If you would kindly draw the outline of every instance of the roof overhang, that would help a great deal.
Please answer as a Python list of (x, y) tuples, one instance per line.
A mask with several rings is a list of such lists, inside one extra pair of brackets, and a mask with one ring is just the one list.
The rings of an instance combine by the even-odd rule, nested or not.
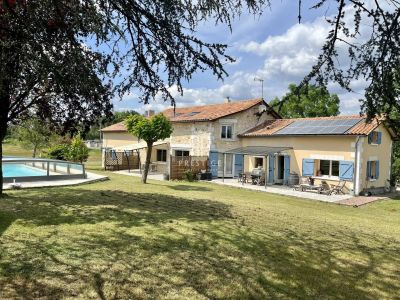
[(232, 149), (227, 151), (223, 151), (223, 153), (228, 154), (240, 154), (244, 155), (261, 156), (266, 156), (270, 154), (279, 153), (283, 151), (293, 149), (292, 147), (278, 147), (258, 146), (246, 146), (248, 147), (243, 147)]
[[(128, 150), (138, 150), (142, 149), (147, 148), (147, 144), (143, 142), (135, 144), (134, 144), (122, 146), (112, 148), (114, 149), (112, 150), (121, 150), (119, 151)], [(153, 144), (153, 148), (154, 147), (161, 145), (168, 144), (170, 143), (166, 141), (161, 141), (160, 142), (156, 142)]]

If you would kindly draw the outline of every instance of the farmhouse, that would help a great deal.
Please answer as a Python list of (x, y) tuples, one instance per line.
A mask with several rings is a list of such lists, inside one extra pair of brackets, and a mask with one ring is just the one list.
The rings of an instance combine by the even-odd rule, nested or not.
[[(153, 172), (170, 173), (171, 162), (180, 157), (204, 158), (208, 162), (206, 168), (211, 172), (213, 177), (237, 177), (256, 168), (265, 171), (266, 184), (287, 185), (291, 174), (311, 177), (317, 182), (325, 181), (331, 184), (345, 181), (345, 191), (357, 195), (364, 190), (370, 190), (376, 192), (382, 191), (390, 179), (392, 144), (395, 135), (393, 131), (385, 126), (383, 120), (374, 120), (368, 123), (365, 117), (360, 115), (294, 119), (283, 119), (261, 99), (232, 102), (228, 98), (225, 103), (164, 110), (163, 114), (171, 120), (174, 131), (169, 139), (157, 142), (152, 153), (152, 168)], [(146, 145), (128, 133), (122, 122), (103, 129), (103, 148), (111, 150), (137, 151), (140, 161), (144, 161)]]

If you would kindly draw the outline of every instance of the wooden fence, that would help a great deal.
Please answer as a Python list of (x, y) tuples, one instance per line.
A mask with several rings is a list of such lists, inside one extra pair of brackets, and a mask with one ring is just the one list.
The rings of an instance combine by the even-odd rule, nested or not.
[(109, 170), (113, 171), (118, 170), (124, 170), (139, 169), (140, 159), (138, 153), (135, 151), (124, 151), (106, 150), (104, 154), (104, 166), (105, 170)]
[(204, 170), (208, 170), (208, 156), (187, 156), (183, 157), (171, 156), (170, 159), (170, 180), (179, 179), (184, 179), (184, 173), (189, 170), (196, 174)]

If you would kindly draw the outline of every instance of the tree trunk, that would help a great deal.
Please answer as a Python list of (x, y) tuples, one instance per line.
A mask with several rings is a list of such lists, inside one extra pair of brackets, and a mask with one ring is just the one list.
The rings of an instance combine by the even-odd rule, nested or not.
[(3, 193), (3, 171), (2, 167), (3, 149), (2, 145), (6, 135), (7, 129), (7, 120), (10, 101), (9, 103), (9, 98), (5, 92), (6, 92), (3, 88), (3, 90), (0, 90), (0, 197)]
[(150, 163), (152, 151), (153, 143), (149, 143), (148, 141), (147, 146), (147, 151), (146, 156), (145, 167), (142, 176), (142, 183), (146, 184), (147, 182), (147, 178), (149, 170)]
[(2, 147), (3, 139), (1, 139), (0, 144), (0, 197), (2, 196), (3, 190), (3, 177), (2, 160), (2, 151), (3, 153), (2, 149), (3, 149)]
[(32, 157), (35, 158), (36, 157), (37, 147), (38, 146), (34, 145)]
[(7, 122), (1, 122), (0, 120), (0, 197), (2, 196), (3, 192), (3, 170), (2, 166), (3, 166), (2, 162), (3, 154), (3, 141), (4, 141), (7, 129)]

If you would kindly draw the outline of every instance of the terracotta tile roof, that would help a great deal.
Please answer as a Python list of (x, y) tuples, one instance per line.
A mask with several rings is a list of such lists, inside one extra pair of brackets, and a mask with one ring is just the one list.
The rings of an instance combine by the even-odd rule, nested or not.
[(261, 99), (252, 99), (243, 101), (233, 102), (217, 104), (201, 106), (195, 106), (175, 109), (175, 115), (173, 108), (168, 109), (162, 112), (166, 116), (173, 122), (213, 121), (223, 117), (231, 115), (248, 109), (254, 106), (261, 104), (264, 101)]
[(114, 124), (110, 126), (106, 127), (100, 130), (103, 132), (126, 132), (127, 130), (125, 125), (124, 122), (120, 122), (115, 124)]
[(372, 131), (379, 126), (380, 122), (379, 120), (375, 119), (371, 120), (371, 122), (367, 123), (365, 118), (364, 117), (364, 121), (358, 123), (347, 131), (346, 134), (351, 135), (367, 135)]
[[(224, 117), (240, 112), (244, 111), (250, 108), (263, 103), (263, 99), (250, 99), (250, 100), (208, 105), (200, 106), (196, 106), (180, 108), (176, 108), (174, 115), (173, 107), (162, 112), (163, 114), (173, 122), (192, 122), (213, 121), (218, 119)], [(126, 128), (123, 122), (121, 122), (104, 128), (100, 131), (105, 132), (125, 132)], [(280, 118), (280, 117), (276, 112), (272, 110), (271, 112), (275, 117)]]
[(268, 120), (262, 123), (242, 134), (241, 136), (266, 136), (271, 135), (277, 131), (285, 127), (294, 121), (295, 120), (287, 119), (279, 119), (275, 120)]
[(367, 135), (377, 127), (379, 126), (380, 122), (379, 120), (375, 119), (368, 123), (366, 121), (366, 117), (358, 115), (349, 115), (345, 116), (320, 117), (310, 118), (303, 118), (283, 119), (269, 120), (255, 127), (240, 135), (244, 137), (270, 136), (275, 135), (275, 133), (289, 125), (298, 120), (330, 120), (353, 119), (359, 119), (359, 122), (353, 126), (341, 135)]

